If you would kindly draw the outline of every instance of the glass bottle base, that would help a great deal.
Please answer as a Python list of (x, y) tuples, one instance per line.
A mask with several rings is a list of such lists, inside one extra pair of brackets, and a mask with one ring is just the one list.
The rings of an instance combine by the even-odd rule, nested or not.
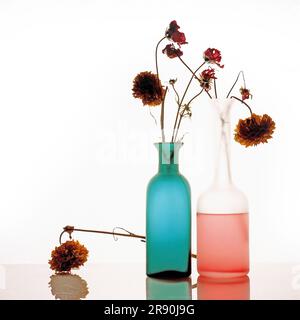
[(165, 279), (169, 279), (184, 278), (189, 277), (191, 273), (191, 271), (189, 270), (186, 272), (175, 271), (169, 270), (171, 271), (164, 271), (156, 273), (150, 273), (152, 274), (147, 273), (148, 278), (149, 277)]
[(240, 271), (236, 272), (225, 272), (217, 271), (219, 272), (210, 271), (206, 271), (198, 270), (198, 272), (201, 276), (211, 278), (223, 278), (221, 279), (230, 278), (236, 278), (246, 276), (249, 272), (249, 270)]

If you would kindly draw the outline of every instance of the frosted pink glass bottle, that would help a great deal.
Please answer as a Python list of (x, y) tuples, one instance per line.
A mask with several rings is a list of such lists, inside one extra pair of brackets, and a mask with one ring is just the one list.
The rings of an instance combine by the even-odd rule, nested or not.
[(237, 188), (232, 181), (231, 172), (229, 142), (233, 135), (230, 129), (230, 110), (234, 100), (232, 99), (213, 99), (212, 106), (217, 111), (219, 120), (218, 135), (220, 139), (213, 183), (209, 189), (199, 196), (197, 206), (197, 266), (198, 272), (201, 276), (223, 278), (241, 277), (249, 273), (249, 229), (248, 202), (244, 193)]

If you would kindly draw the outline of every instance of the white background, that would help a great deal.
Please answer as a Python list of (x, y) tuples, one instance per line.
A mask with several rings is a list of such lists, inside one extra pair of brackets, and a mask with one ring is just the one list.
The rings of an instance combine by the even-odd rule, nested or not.
[[(218, 70), (219, 95), (225, 94), (240, 69), (245, 71), (247, 83), (254, 96), (251, 105), (256, 113), (269, 113), (276, 122), (277, 128), (273, 140), (267, 145), (246, 149), (232, 141), (232, 159), (234, 181), (249, 197), (251, 220), (251, 262), (262, 261), (279, 262), (300, 260), (299, 163), (299, 108), (298, 95), (300, 63), (299, 56), (300, 0), (250, 1), (140, 1), (136, 0), (82, 1), (0, 0), (0, 263), (46, 263), (64, 225), (70, 224), (78, 227), (111, 230), (118, 225), (140, 234), (145, 234), (145, 191), (147, 182), (157, 169), (156, 150), (152, 145), (158, 134), (148, 110), (131, 96), (132, 79), (139, 71), (154, 70), (154, 46), (163, 35), (169, 22), (175, 18), (190, 43), (183, 47), (184, 59), (195, 69), (202, 61), (202, 52), (209, 47), (219, 48), (223, 53), (224, 70)], [(214, 124), (209, 117), (209, 101), (205, 95), (193, 104), (193, 120), (186, 122), (182, 132), (188, 131), (181, 153), (181, 171), (189, 180), (192, 188), (193, 214), (193, 252), (195, 252), (195, 207), (197, 196), (211, 182), (212, 164), (210, 129)], [(76, 234), (77, 238), (90, 249), (90, 261), (145, 261), (144, 244), (134, 239), (120, 239), (116, 242), (109, 236), (86, 234)], [(166, 81), (177, 77), (180, 90), (190, 76), (179, 62), (160, 55), (161, 77)], [(238, 104), (232, 118), (233, 125), (241, 117), (248, 116), (247, 110)], [(168, 99), (167, 107), (168, 124), (175, 108), (174, 100)]]

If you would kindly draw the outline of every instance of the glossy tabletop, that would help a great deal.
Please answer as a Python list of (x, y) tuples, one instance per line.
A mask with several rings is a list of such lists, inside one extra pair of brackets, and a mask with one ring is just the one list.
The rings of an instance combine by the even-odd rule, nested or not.
[(0, 299), (101, 299), (114, 299), (118, 300), (127, 299), (141, 300), (146, 299), (230, 299), (300, 299), (300, 264), (261, 264), (253, 265), (249, 276), (236, 279), (220, 280), (216, 281), (211, 279), (199, 277), (197, 273), (193, 273), (191, 277), (172, 281), (149, 278), (145, 275), (145, 264), (103, 263), (101, 264), (88, 265), (70, 275), (64, 276), (53, 274), (47, 265), (0, 265)]

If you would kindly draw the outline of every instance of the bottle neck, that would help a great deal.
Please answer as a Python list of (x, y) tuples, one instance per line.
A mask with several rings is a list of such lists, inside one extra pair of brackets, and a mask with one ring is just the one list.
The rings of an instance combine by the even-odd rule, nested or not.
[(223, 112), (219, 113), (220, 122), (219, 141), (218, 151), (217, 156), (215, 168), (214, 183), (214, 187), (221, 187), (221, 188), (230, 186), (233, 184), (232, 179), (231, 163), (230, 154), (230, 136), (231, 138), (230, 129), (230, 108), (231, 104), (229, 102), (224, 106)]
[(159, 173), (170, 174), (177, 174), (179, 171), (178, 158), (179, 150), (182, 144), (178, 143), (157, 143), (155, 145), (158, 150), (159, 158), (159, 162), (158, 171)]

